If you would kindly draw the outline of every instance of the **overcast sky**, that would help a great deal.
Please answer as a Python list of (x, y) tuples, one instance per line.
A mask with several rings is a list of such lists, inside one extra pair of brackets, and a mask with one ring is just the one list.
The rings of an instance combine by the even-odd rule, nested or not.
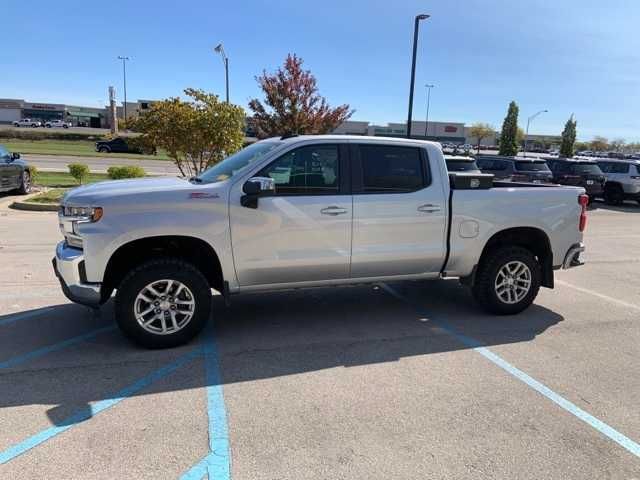
[(430, 119), (439, 121), (488, 122), (499, 128), (511, 99), (520, 105), (520, 125), (525, 127), (526, 117), (544, 108), (550, 110), (532, 122), (531, 133), (558, 134), (572, 112), (577, 116), (579, 139), (589, 139), (596, 135), (640, 141), (640, 35), (637, 30), (640, 13), (640, 1), (550, 0), (345, 1), (239, 1), (185, 0), (178, 2), (152, 1), (65, 2), (2, 0), (3, 41), (0, 50), (0, 97), (95, 106), (105, 104), (108, 85), (115, 85), (121, 97), (122, 77), (118, 54), (132, 57), (128, 67), (128, 99), (156, 99), (179, 95), (185, 87), (197, 87), (224, 95), (224, 74), (221, 59), (211, 51), (222, 40), (230, 59), (231, 100), (245, 107), (249, 99), (259, 94), (254, 77), (264, 69), (275, 70), (289, 52), (297, 53), (317, 78), (321, 92), (333, 104), (349, 103), (356, 111), (353, 119), (380, 123), (404, 121), (406, 117), (413, 21), (415, 14), (427, 13), (433, 16), (421, 25), (414, 118), (425, 118), (425, 83), (434, 83)]

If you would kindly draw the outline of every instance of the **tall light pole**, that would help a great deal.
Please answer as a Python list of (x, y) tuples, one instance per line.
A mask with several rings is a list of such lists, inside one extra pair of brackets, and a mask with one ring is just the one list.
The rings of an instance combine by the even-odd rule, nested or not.
[(431, 89), (435, 86), (432, 84), (426, 84), (425, 86), (427, 89), (427, 105), (426, 112), (425, 133), (425, 139), (428, 135), (429, 116), (430, 100), (430, 95)]
[(220, 54), (223, 60), (224, 65), (225, 69), (225, 74), (226, 96), (226, 102), (229, 103), (229, 84), (228, 67), (229, 61), (228, 63), (228, 58), (224, 50), (222, 43), (219, 43), (214, 49), (215, 52)]
[(415, 77), (415, 73), (417, 49), (418, 38), (419, 28), (419, 24), (420, 20), (424, 20), (428, 19), (431, 15), (423, 14), (415, 16), (414, 27), (413, 52), (412, 57), (412, 62), (410, 83), (409, 102), (408, 112), (407, 129), (407, 138), (411, 138), (411, 126), (412, 118), (413, 100)]
[(127, 99), (126, 76), (126, 61), (128, 61), (131, 59), (127, 56), (118, 56), (118, 59), (122, 61), (123, 70), (123, 74), (124, 106), (124, 119), (126, 123), (127, 117)]
[(522, 156), (526, 157), (528, 141), (529, 129), (530, 122), (538, 116), (543, 113), (547, 113), (549, 111), (545, 109), (540, 111), (529, 117), (528, 117), (527, 121), (527, 125), (526, 129), (524, 147), (524, 155)]

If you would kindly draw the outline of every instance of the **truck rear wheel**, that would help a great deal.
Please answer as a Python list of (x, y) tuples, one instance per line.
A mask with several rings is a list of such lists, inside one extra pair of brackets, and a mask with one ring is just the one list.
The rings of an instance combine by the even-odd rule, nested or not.
[(149, 348), (166, 348), (173, 347), (186, 343), (198, 334), (207, 323), (211, 309), (211, 291), (207, 281), (200, 271), (191, 264), (178, 259), (160, 259), (146, 262), (135, 268), (126, 276), (117, 289), (115, 304), (116, 321), (124, 334), (136, 343)]
[(502, 247), (487, 253), (481, 260), (473, 287), (473, 295), (477, 302), (488, 312), (500, 315), (509, 315), (519, 313), (531, 305), (538, 293), (541, 281), (541, 268), (534, 255), (527, 249), (520, 247)]

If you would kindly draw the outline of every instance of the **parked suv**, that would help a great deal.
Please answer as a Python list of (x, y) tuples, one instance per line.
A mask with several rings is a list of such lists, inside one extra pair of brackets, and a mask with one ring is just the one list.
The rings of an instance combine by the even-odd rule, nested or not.
[(553, 173), (553, 181), (558, 184), (584, 187), (591, 201), (596, 197), (600, 197), (603, 195), (605, 182), (606, 179), (602, 171), (596, 162), (591, 160), (584, 160), (561, 158), (555, 159), (546, 159), (547, 164)]
[(103, 153), (131, 153), (142, 154), (143, 152), (138, 148), (131, 146), (127, 140), (121, 137), (117, 137), (110, 140), (96, 142), (96, 151)]
[(552, 183), (553, 175), (549, 168), (544, 160), (537, 158), (525, 158), (504, 156), (482, 155), (476, 156), (476, 163), (482, 172), (493, 174), (496, 180), (505, 180), (517, 182), (548, 183)]
[(45, 127), (48, 128), (62, 128), (66, 129), (70, 127), (71, 126), (71, 122), (66, 122), (62, 120), (56, 119), (58, 120), (53, 120), (45, 122)]
[(637, 200), (640, 204), (640, 160), (618, 160), (611, 159), (607, 160), (602, 160), (597, 162), (600, 168), (606, 177), (606, 182), (604, 188), (604, 198), (607, 203), (613, 205), (619, 205), (626, 199)]

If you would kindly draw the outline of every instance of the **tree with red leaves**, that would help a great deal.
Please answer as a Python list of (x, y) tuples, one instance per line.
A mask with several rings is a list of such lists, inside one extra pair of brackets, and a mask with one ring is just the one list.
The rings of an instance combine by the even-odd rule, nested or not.
[(269, 74), (265, 71), (256, 80), (262, 89), (265, 95), (264, 103), (257, 99), (250, 100), (249, 107), (254, 113), (250, 121), (258, 137), (263, 138), (288, 134), (318, 134), (329, 133), (349, 118), (354, 113), (347, 104), (331, 108), (324, 97), (319, 95), (315, 77), (308, 71), (301, 68), (303, 60), (295, 55), (288, 54), (283, 68), (279, 68), (275, 74)]

